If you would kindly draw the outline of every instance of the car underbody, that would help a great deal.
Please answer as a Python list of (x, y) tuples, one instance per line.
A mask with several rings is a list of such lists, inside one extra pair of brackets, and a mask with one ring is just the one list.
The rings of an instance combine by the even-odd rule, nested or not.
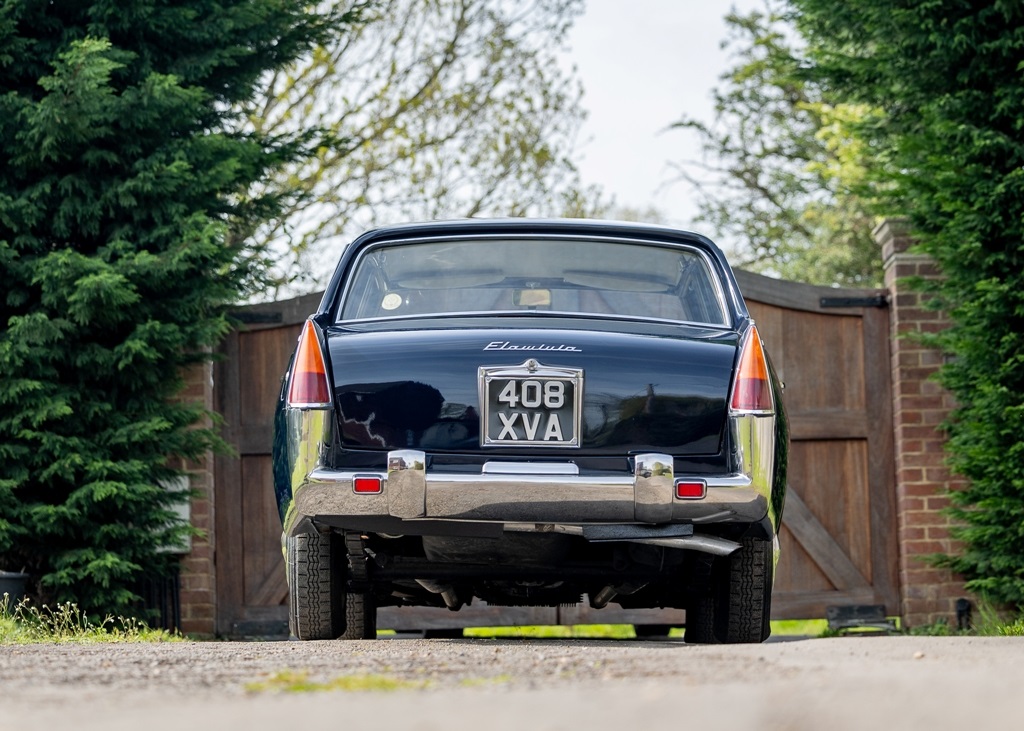
[[(531, 524), (422, 524), (411, 529), (430, 532), (416, 535), (346, 529), (347, 520), (308, 521), (288, 543), (292, 552), (300, 542), (304, 551), (316, 551), (324, 580), (309, 597), (300, 591), (296, 600), (320, 607), (330, 605), (327, 616), (320, 613), (317, 630), (293, 626), (299, 637), (307, 634), (358, 638), (374, 636), (374, 609), (386, 606), (435, 606), (456, 611), (480, 599), (490, 606), (570, 606), (585, 602), (597, 610), (613, 602), (624, 608), (674, 607), (687, 610), (687, 636), (690, 642), (761, 641), (766, 630), (766, 609), (757, 607), (771, 581), (774, 558), (771, 524), (736, 524), (694, 534), (693, 525), (683, 524), (657, 528), (635, 525), (593, 525), (584, 538), (582, 526)], [(732, 576), (753, 573), (749, 595), (735, 597)], [(340, 624), (349, 604), (355, 604), (361, 611)], [(343, 583), (327, 577), (346, 577)]]

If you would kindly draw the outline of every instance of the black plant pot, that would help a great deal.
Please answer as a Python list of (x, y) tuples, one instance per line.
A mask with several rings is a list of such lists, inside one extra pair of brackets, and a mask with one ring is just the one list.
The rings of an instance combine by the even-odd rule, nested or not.
[(25, 597), (25, 587), (28, 574), (14, 572), (0, 571), (0, 601), (6, 593), (8, 596), (9, 606), (14, 606)]

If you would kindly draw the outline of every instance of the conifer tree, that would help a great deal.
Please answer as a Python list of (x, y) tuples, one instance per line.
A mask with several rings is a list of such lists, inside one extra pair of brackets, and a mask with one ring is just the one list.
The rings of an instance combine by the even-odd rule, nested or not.
[(880, 158), (888, 158), (889, 214), (909, 215), (920, 243), (918, 250), (933, 257), (943, 276), (932, 293), (936, 303), (949, 313), (952, 325), (933, 339), (949, 357), (939, 376), (959, 402), (949, 424), (949, 461), (954, 470), (969, 480), (967, 488), (950, 493), (963, 549), (938, 560), (965, 575), (967, 587), (998, 603), (1024, 608), (1024, 133), (1024, 5), (1018, 2), (941, 0), (892, 2), (880, 0), (792, 0), (815, 62), (812, 74), (838, 94), (883, 109), (884, 116), (858, 130)]
[(41, 598), (75, 602), (90, 611), (133, 612), (138, 578), (166, 570), (169, 560), (159, 547), (177, 542), (190, 528), (173, 520), (172, 505), (183, 497), (165, 489), (180, 458), (197, 457), (212, 445), (213, 432), (194, 427), (203, 409), (176, 399), (183, 368), (202, 359), (227, 328), (224, 305), (236, 301), (259, 277), (255, 263), (228, 232), (273, 214), (275, 200), (253, 194), (254, 184), (282, 165), (299, 159), (313, 140), (307, 131), (287, 139), (266, 137), (246, 128), (232, 110), (250, 99), (265, 72), (282, 67), (345, 27), (352, 15), (314, 14), (301, 0), (94, 0), (87, 2), (0, 0), (0, 569), (28, 571)]

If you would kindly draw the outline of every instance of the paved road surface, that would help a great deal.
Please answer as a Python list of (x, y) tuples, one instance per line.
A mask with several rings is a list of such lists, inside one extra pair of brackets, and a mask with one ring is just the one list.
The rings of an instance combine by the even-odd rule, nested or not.
[[(763, 731), (905, 729), (973, 731), (1024, 728), (1024, 638), (969, 638), (863, 637), (774, 642), (759, 646), (687, 646), (680, 641), (512, 640), (395, 640), (374, 642), (176, 643), (160, 645), (0, 646), (0, 730), (48, 729), (160, 731), (342, 729), (413, 729), (417, 731), (590, 731), (594, 729), (757, 729)], [(380, 675), (416, 683), (416, 688), (391, 691), (325, 691), (298, 693), (255, 691), (246, 688), (287, 671), (305, 672), (312, 682), (326, 682), (344, 676)]]

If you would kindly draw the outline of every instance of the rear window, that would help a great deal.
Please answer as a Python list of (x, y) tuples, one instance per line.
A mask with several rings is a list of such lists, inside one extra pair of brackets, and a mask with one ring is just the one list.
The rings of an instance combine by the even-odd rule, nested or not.
[(704, 255), (692, 248), (609, 241), (561, 239), (481, 240), (406, 242), (368, 249), (358, 260), (348, 284), (340, 315), (340, 320), (490, 313), (543, 313), (656, 319), (725, 326), (728, 322), (719, 285)]

